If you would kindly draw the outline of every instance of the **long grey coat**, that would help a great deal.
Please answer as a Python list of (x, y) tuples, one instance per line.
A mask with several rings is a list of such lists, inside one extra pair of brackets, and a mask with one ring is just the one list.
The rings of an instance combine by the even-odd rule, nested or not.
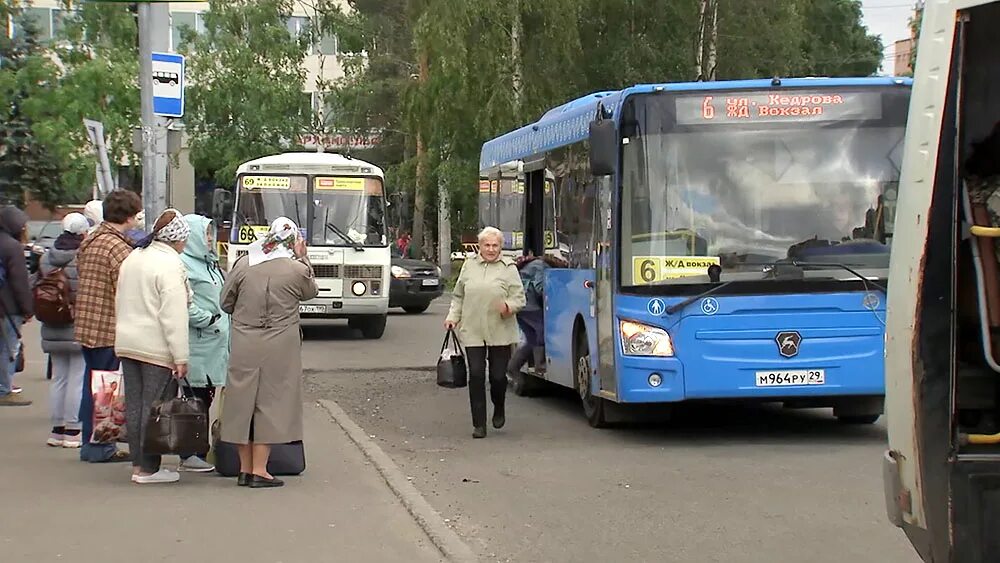
[(302, 439), (303, 394), (302, 389), (301, 341), (298, 302), (314, 298), (318, 293), (311, 266), (285, 257), (251, 266), (244, 256), (235, 263), (223, 287), (221, 297), (222, 309), (231, 315), (231, 348), (228, 379), (221, 416), (221, 441), (239, 444), (248, 444), (252, 420), (253, 442), (264, 444), (280, 444)]

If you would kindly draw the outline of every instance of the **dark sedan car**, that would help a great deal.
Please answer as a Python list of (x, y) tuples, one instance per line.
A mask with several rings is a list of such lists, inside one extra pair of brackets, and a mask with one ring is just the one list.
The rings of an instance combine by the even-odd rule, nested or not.
[(409, 314), (417, 314), (426, 311), (432, 301), (443, 294), (443, 286), (440, 269), (433, 264), (425, 261), (402, 258), (397, 249), (393, 248), (392, 253), (391, 266), (390, 307), (401, 307)]

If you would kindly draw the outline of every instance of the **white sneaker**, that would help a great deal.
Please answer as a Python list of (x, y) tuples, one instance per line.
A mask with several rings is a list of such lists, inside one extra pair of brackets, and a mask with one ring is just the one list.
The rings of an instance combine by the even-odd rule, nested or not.
[(201, 459), (197, 456), (192, 456), (183, 460), (178, 467), (178, 471), (186, 472), (207, 473), (215, 470), (215, 466)]
[(61, 446), (64, 448), (68, 448), (73, 449), (82, 447), (82, 439), (79, 433), (75, 435), (65, 435), (62, 441)]
[(133, 477), (133, 481), (138, 484), (172, 483), (179, 481), (179, 474), (165, 469), (161, 469), (152, 475), (137, 475)]

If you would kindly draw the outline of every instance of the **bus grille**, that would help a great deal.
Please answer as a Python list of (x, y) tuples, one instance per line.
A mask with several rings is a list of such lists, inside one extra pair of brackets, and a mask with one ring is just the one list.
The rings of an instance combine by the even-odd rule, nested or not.
[(382, 279), (382, 266), (344, 265), (344, 277), (348, 279)]
[(336, 264), (314, 264), (313, 269), (315, 277), (330, 278), (340, 278), (340, 265)]

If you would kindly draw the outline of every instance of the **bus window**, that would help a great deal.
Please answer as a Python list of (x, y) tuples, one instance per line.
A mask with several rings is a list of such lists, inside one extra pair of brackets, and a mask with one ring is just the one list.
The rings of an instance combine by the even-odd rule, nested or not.
[(254, 241), (260, 233), (266, 233), (271, 220), (284, 216), (292, 220), (302, 229), (306, 227), (309, 204), (307, 190), (307, 177), (302, 175), (247, 175), (238, 177), (238, 202), (235, 214), (234, 235), (237, 243), (246, 244)]
[(331, 177), (319, 176), (314, 179), (313, 202), (313, 223), (310, 235), (311, 245), (318, 246), (347, 244), (343, 237), (337, 233), (338, 230), (345, 234), (354, 242), (369, 246), (384, 246), (386, 242), (384, 219), (385, 213), (382, 181), (377, 178), (347, 177)]

